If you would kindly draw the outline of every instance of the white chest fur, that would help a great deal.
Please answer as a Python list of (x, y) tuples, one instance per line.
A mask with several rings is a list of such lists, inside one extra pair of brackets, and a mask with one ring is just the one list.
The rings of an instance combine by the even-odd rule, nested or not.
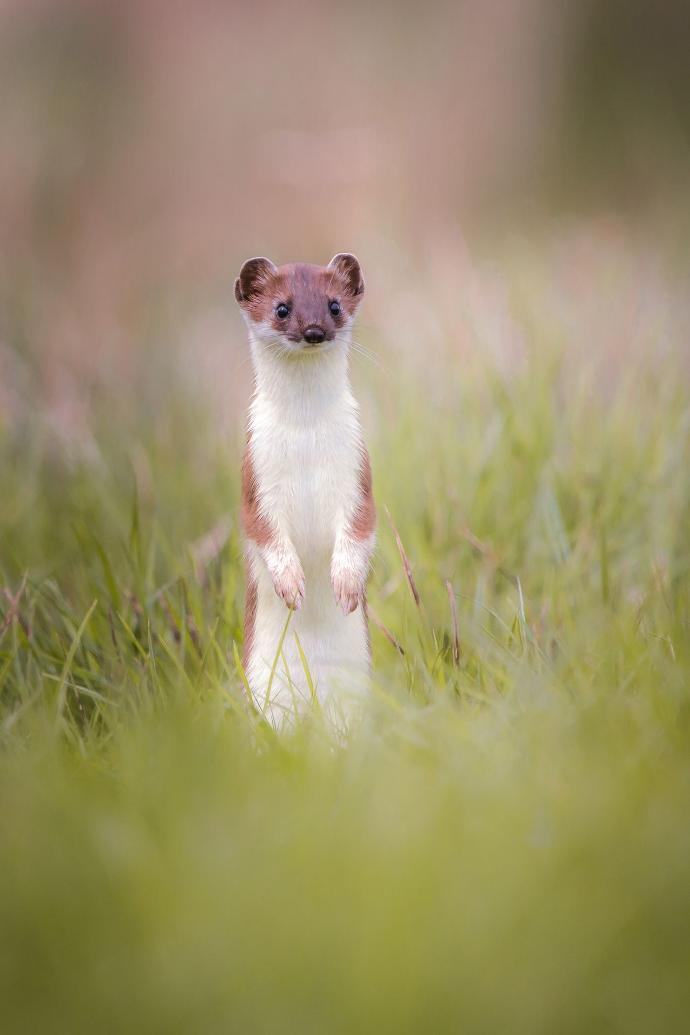
[(337, 529), (349, 516), (349, 507), (357, 492), (359, 427), (355, 402), (348, 392), (322, 412), (298, 423), (290, 422), (271, 401), (258, 394), (251, 408), (250, 424), (253, 462), (265, 511), (288, 533), (304, 564), (332, 553)]
[[(368, 672), (369, 657), (366, 621), (362, 606), (346, 616), (337, 605), (332, 587), (332, 560), (336, 544), (353, 517), (357, 502), (362, 443), (358, 412), (347, 378), (347, 353), (339, 348), (322, 355), (306, 355), (287, 363), (253, 345), (257, 388), (249, 416), (250, 448), (262, 514), (295, 550), (304, 573), (305, 589), (301, 607), (292, 614), (280, 657), (277, 652), (288, 614), (256, 545), (248, 542), (248, 564), (256, 585), (256, 616), (247, 673), (258, 706), (265, 706), (270, 681), (270, 715), (273, 719), (311, 696), (311, 681), (321, 702), (330, 707), (336, 697), (341, 703), (345, 690), (360, 693)], [(297, 641), (306, 657), (308, 675)]]

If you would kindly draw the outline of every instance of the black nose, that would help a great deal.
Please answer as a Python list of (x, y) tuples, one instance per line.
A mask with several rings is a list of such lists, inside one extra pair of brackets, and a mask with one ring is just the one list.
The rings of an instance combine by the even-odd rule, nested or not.
[(310, 344), (317, 344), (323, 342), (325, 338), (325, 331), (319, 325), (309, 325), (304, 331), (303, 336), (306, 342)]

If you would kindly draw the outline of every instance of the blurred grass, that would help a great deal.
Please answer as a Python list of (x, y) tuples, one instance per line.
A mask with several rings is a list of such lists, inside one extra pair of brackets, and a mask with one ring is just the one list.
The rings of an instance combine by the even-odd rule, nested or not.
[[(621, 352), (569, 347), (548, 273), (519, 250), (503, 278), (521, 357), (505, 367), (482, 346), (497, 337), (458, 302), (457, 317), (423, 338), (424, 354), (397, 353), (394, 333), (361, 332), (383, 365), (356, 369), (372, 449), (381, 536), (370, 595), (372, 610), (402, 650), (373, 625), (375, 689), (363, 720), (337, 743), (314, 713), (293, 732), (277, 737), (247, 706), (235, 665), (234, 645), (241, 646), (242, 576), (237, 521), (239, 442), (221, 437), (204, 394), (187, 384), (172, 355), (151, 351), (145, 372), (124, 399), (116, 391), (95, 400), (86, 441), (63, 440), (31, 411), (2, 426), (0, 658), (0, 991), (6, 1032), (389, 1031), (637, 1032), (682, 1030), (690, 1003), (690, 637), (690, 422), (684, 340), (668, 337), (665, 304), (658, 299)], [(593, 317), (575, 304), (575, 336), (588, 327), (594, 343), (610, 334), (605, 304)], [(400, 534), (423, 606), (413, 601), (386, 509)], [(447, 580), (456, 598), (460, 656), (455, 662)]]

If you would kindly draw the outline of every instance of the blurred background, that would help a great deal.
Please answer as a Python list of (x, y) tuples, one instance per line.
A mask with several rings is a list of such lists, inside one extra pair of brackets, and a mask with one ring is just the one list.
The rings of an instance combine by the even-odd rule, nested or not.
[[(687, 2), (597, 0), (253, 0), (0, 0), (0, 996), (3, 1032), (329, 1032), (677, 1033), (688, 1027), (690, 955), (690, 21)], [(244, 581), (238, 521), (239, 460), (252, 375), (232, 282), (247, 256), (325, 263), (339, 250), (358, 254), (368, 283), (355, 335), (374, 358), (351, 357), (374, 474), (380, 533), (369, 590), (374, 678), (370, 714), (340, 750), (313, 713), (293, 737), (275, 737), (247, 707), (240, 674)]]
[[(427, 361), (441, 337), (458, 353), (478, 344), (499, 362), (510, 365), (523, 347), (506, 299), (508, 270), (533, 260), (542, 267), (544, 304), (561, 309), (561, 330), (578, 348), (622, 354), (651, 297), (654, 325), (673, 323), (674, 340), (686, 339), (690, 148), (690, 20), (684, 0), (649, 4), (639, 0), (469, 0), (426, 4), (322, 0), (168, 3), (156, 0), (2, 0), (0, 10), (0, 419), (5, 427), (39, 420), (66, 445), (88, 449), (92, 425), (107, 396), (123, 405), (151, 371), (175, 367), (185, 385), (198, 388), (225, 426), (239, 436), (250, 383), (243, 331), (232, 297), (232, 278), (247, 255), (325, 263), (336, 250), (353, 250), (361, 257), (370, 287), (360, 335), (372, 348)], [(588, 321), (594, 287), (607, 284), (606, 313)], [(461, 331), (456, 317), (460, 303), (469, 315)]]

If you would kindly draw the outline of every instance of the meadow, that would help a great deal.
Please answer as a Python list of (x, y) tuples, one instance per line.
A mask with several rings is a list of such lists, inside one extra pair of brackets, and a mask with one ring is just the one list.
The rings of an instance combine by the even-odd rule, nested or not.
[[(681, 1031), (690, 1009), (690, 420), (685, 262), (596, 226), (530, 241), (518, 238), (478, 256), (459, 250), (405, 281), (386, 261), (369, 260), (371, 290), (357, 338), (377, 359), (353, 355), (354, 377), (371, 452), (379, 517), (379, 540), (370, 589), (375, 682), (365, 713), (336, 736), (315, 710), (292, 729), (277, 734), (249, 704), (241, 674), (243, 579), (238, 509), (241, 418), (224, 423), (189, 369), (183, 331), (169, 348), (156, 339), (154, 316), (141, 322), (145, 361), (123, 388), (114, 378), (89, 387), (75, 436), (39, 404), (30, 360), (13, 362), (11, 418), (0, 427), (0, 825), (0, 999), (5, 1032), (544, 1032)], [(234, 370), (244, 349), (239, 322), (226, 363)]]

